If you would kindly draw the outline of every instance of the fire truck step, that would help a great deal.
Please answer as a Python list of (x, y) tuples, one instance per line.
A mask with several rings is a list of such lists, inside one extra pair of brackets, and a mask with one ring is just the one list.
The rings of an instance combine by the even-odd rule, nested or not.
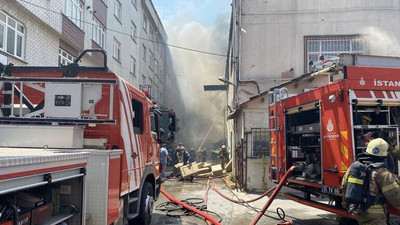
[(140, 199), (137, 197), (133, 197), (135, 198), (130, 198), (128, 202), (130, 204), (134, 202), (136, 202)]

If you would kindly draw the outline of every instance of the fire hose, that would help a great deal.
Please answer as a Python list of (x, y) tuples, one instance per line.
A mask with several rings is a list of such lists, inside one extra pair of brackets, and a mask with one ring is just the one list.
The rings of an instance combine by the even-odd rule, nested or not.
[(282, 179), (278, 184), (271, 196), (268, 200), (267, 202), (262, 209), (256, 216), (250, 224), (251, 225), (255, 225), (268, 208), (279, 192), (282, 187), (286, 181), (288, 177), (296, 168), (297, 167), (293, 166), (289, 168), (289, 169), (285, 174)]
[(201, 211), (178, 200), (174, 198), (165, 191), (166, 190), (161, 189), (161, 193), (170, 200), (184, 207), (189, 210), (190, 210), (203, 217), (208, 221), (215, 225), (222, 225), (212, 217), (207, 214), (206, 213)]
[[(289, 169), (278, 184), (278, 185), (272, 188), (265, 193), (261, 196), (251, 200), (247, 201), (238, 201), (230, 198), (224, 195), (227, 199), (237, 203), (246, 203), (255, 201), (265, 196), (272, 191), (273, 191), (272, 195), (271, 196), (263, 207), (251, 222), (250, 225), (255, 225), (259, 221), (261, 217), (266, 211), (276, 197), (283, 185), (285, 184), (288, 177), (295, 169), (297, 167), (293, 166), (289, 168)], [(206, 219), (207, 223), (209, 224), (220, 225), (220, 223), (206, 213), (186, 204), (174, 198), (165, 191), (166, 190), (161, 189), (161, 193), (165, 195), (169, 200), (174, 202), (182, 206), (191, 211), (192, 211)], [(216, 192), (222, 196), (223, 194), (215, 189), (214, 188), (214, 182), (213, 184), (213, 188)], [(208, 185), (206, 192), (207, 193), (208, 193), (208, 189), (209, 187)], [(207, 194), (206, 195), (205, 200), (207, 199)]]

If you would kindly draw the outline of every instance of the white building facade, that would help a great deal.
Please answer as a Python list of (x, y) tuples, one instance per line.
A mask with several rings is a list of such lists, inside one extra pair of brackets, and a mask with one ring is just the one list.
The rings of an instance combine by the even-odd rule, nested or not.
[[(364, 1), (348, 0), (329, 1), (325, 0), (301, 0), (287, 1), (275, 0), (267, 1), (257, 0), (249, 1), (233, 0), (232, 22), (230, 44), (230, 67), (227, 73), (227, 78), (237, 86), (228, 92), (230, 106), (234, 111), (228, 124), (228, 130), (231, 135), (228, 139), (237, 152), (245, 152), (245, 155), (236, 153), (235, 166), (238, 181), (242, 188), (250, 190), (263, 188), (261, 184), (267, 182), (261, 179), (269, 176), (263, 168), (265, 163), (261, 163), (263, 156), (269, 157), (269, 141), (267, 137), (268, 123), (264, 123), (267, 119), (267, 101), (260, 101), (256, 111), (264, 110), (265, 114), (259, 114), (251, 117), (252, 123), (243, 123), (250, 119), (248, 105), (251, 98), (266, 92), (272, 87), (290, 79), (315, 70), (315, 62), (321, 59), (328, 59), (342, 53), (349, 53), (373, 55), (400, 56), (400, 0), (368, 0)], [(263, 146), (264, 150), (257, 149), (254, 140), (258, 139), (257, 135), (266, 137), (265, 142), (257, 146)], [(255, 150), (262, 153), (253, 154)], [(261, 133), (254, 132), (261, 129)]]

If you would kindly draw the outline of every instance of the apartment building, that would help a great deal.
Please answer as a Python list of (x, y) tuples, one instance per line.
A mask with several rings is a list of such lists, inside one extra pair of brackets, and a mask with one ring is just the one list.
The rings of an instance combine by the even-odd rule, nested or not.
[[(372, 0), (361, 1), (355, 0), (341, 0), (335, 1), (321, 0), (317, 1), (313, 0), (271, 0), (267, 1), (261, 0), (249, 1), (233, 0), (232, 5), (232, 23), (230, 39), (230, 65), (226, 78), (235, 84), (235, 88), (228, 89), (229, 105), (233, 112), (229, 112), (228, 131), (230, 145), (234, 147), (237, 153), (235, 161), (236, 177), (242, 189), (262, 189), (267, 183), (269, 174), (266, 166), (270, 152), (268, 135), (267, 106), (267, 93), (270, 88), (284, 82), (315, 70), (315, 62), (322, 58), (327, 59), (341, 53), (347, 53), (390, 56), (399, 56), (400, 52), (400, 9), (400, 0), (384, 0), (380, 1)], [(316, 83), (310, 82), (310, 88), (315, 87)]]
[[(173, 81), (169, 80), (173, 74), (170, 56), (167, 45), (167, 36), (160, 19), (151, 0), (50, 0), (46, 1), (34, 0), (2, 0), (0, 7), (0, 63), (12, 63), (16, 65), (39, 66), (45, 65), (54, 66), (73, 62), (83, 50), (93, 48), (102, 49), (107, 52), (107, 64), (110, 70), (140, 88), (148, 89), (153, 99), (163, 105), (168, 107), (167, 91), (176, 89), (166, 87), (167, 83), (175, 85)], [(82, 58), (80, 64), (89, 66), (94, 65), (103, 65), (103, 57), (101, 53), (93, 53)]]

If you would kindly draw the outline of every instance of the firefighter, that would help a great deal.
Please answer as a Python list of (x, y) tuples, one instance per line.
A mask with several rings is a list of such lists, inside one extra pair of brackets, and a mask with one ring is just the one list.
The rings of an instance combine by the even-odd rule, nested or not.
[(400, 183), (397, 178), (387, 167), (387, 161), (388, 151), (392, 151), (397, 158), (399, 156), (397, 147), (389, 147), (389, 144), (381, 138), (377, 138), (370, 141), (367, 147), (365, 157), (366, 155), (371, 166), (367, 173), (365, 179), (358, 179), (357, 175), (366, 174), (364, 173), (359, 173), (353, 169), (352, 169), (360, 160), (353, 163), (347, 171), (342, 181), (343, 193), (343, 207), (348, 208), (352, 205), (346, 192), (356, 195), (361, 192), (366, 194), (361, 197), (367, 201), (360, 200), (359, 208), (352, 209), (352, 206), (348, 212), (354, 214), (355, 218), (360, 225), (386, 225), (388, 214), (386, 207), (386, 202), (388, 202), (399, 211), (400, 209)]
[[(183, 166), (188, 165), (188, 166), (190, 170), (191, 163), (190, 165), (192, 158), (191, 160), (191, 156), (188, 150), (182, 145), (180, 149), (181, 149), (182, 153), (182, 158)], [(194, 175), (190, 176), (190, 181), (193, 182), (194, 176), (192, 176)], [(180, 181), (183, 181), (184, 180), (182, 176), (181, 175)]]
[(225, 169), (225, 165), (228, 161), (229, 155), (228, 157), (227, 147), (224, 145), (222, 145), (221, 150), (219, 152), (219, 156), (221, 164), (222, 169)]
[(172, 161), (171, 157), (169, 156), (167, 148), (167, 144), (164, 143), (162, 146), (162, 148), (160, 150), (160, 159), (162, 167), (162, 171), (161, 176), (162, 181), (164, 180), (164, 176), (167, 165), (167, 159), (171, 160)]

